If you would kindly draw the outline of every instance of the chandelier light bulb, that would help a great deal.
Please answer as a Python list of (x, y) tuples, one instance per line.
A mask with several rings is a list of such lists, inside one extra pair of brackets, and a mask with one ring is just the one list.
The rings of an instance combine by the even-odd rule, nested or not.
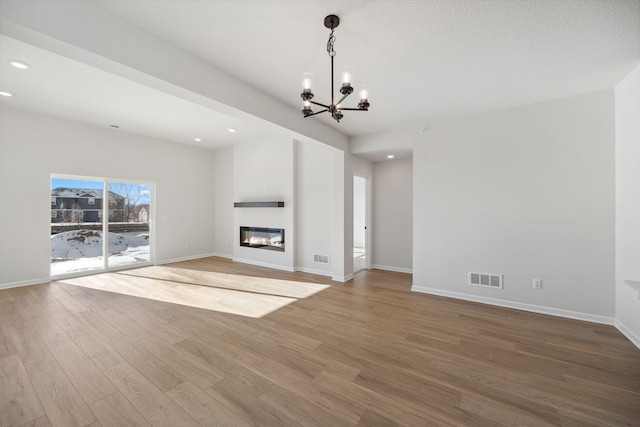
[(367, 89), (363, 89), (359, 92), (360, 98), (361, 100), (365, 100), (368, 99), (368, 91)]
[(302, 112), (305, 117), (306, 117), (313, 114), (313, 112), (311, 108), (311, 102), (307, 100), (303, 100), (303, 107)]
[(347, 72), (343, 72), (342, 75), (342, 84), (347, 83), (347, 84), (351, 82), (351, 73)]
[(309, 101), (313, 99), (314, 95), (311, 88), (312, 86), (312, 82), (311, 77), (313, 76), (309, 73), (305, 73), (301, 76), (303, 77), (302, 83), (303, 89), (301, 95), (302, 100), (305, 101)]

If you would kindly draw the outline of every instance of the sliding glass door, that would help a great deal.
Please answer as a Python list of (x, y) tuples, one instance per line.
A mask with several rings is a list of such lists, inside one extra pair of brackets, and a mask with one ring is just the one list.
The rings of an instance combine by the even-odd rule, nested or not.
[(107, 263), (108, 267), (118, 267), (150, 262), (150, 241), (149, 228), (150, 208), (150, 185), (126, 182), (109, 182), (109, 215), (108, 219), (109, 239), (108, 256)]
[(51, 275), (55, 276), (78, 272), (95, 270), (104, 268), (103, 252), (104, 248), (103, 239), (102, 202), (104, 185), (102, 181), (58, 178), (51, 178)]
[(147, 264), (151, 263), (151, 184), (147, 183), (111, 181), (99, 178), (85, 179), (72, 177), (54, 176), (51, 180), (51, 276), (71, 275), (87, 272), (103, 271)]

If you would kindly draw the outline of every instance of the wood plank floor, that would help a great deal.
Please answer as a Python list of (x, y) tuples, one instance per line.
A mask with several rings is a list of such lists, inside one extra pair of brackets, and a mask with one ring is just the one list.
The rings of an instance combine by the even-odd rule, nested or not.
[[(411, 275), (374, 270), (361, 272), (349, 283), (339, 284), (322, 277), (301, 273), (289, 273), (235, 263), (219, 257), (198, 260), (0, 291), (0, 426), (7, 426), (415, 426), (448, 425), (471, 426), (525, 425), (530, 426), (640, 426), (640, 351), (613, 327), (409, 292)], [(127, 295), (143, 288), (161, 300)]]

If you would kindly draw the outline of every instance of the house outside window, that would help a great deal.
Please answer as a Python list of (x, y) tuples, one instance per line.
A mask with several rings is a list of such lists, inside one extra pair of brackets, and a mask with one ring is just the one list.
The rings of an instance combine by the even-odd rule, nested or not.
[[(51, 198), (52, 202), (51, 209), (60, 210), (60, 214), (55, 217), (51, 217), (52, 222), (79, 222), (78, 217), (83, 222), (97, 222), (103, 219), (98, 215), (102, 213), (102, 205), (104, 201), (102, 189), (80, 188), (55, 187), (51, 189)], [(113, 191), (109, 191), (109, 204), (114, 206), (109, 211), (109, 221), (121, 220), (125, 212), (125, 198)], [(73, 221), (69, 216), (75, 215)]]

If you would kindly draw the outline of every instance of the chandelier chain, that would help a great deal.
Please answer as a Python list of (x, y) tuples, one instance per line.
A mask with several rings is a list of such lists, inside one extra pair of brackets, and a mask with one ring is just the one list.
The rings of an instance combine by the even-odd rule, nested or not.
[(334, 29), (332, 29), (327, 43), (327, 51), (330, 57), (335, 57), (336, 53), (334, 49), (334, 44), (335, 40)]

